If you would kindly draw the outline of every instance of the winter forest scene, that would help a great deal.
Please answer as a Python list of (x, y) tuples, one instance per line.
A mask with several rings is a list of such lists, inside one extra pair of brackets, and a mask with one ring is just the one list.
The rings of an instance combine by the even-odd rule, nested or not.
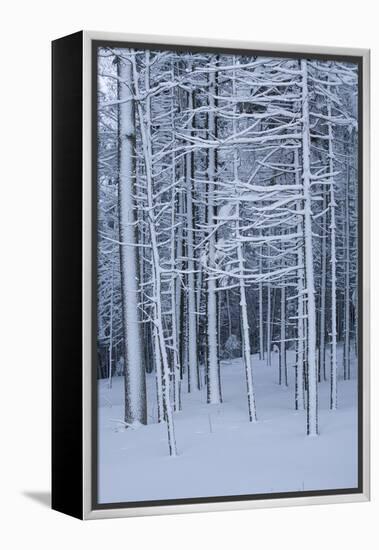
[(267, 56), (262, 52), (239, 53), (178, 48), (110, 47), (97, 47), (97, 478), (99, 503), (129, 502), (306, 492), (356, 488), (358, 484), (358, 241), (358, 65), (346, 59)]

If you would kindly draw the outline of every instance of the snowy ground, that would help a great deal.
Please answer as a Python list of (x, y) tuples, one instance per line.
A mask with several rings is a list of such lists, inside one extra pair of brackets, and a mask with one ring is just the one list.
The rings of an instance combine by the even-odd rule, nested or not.
[[(314, 439), (305, 435), (305, 412), (294, 412), (294, 368), (289, 367), (289, 388), (283, 388), (277, 385), (277, 355), (273, 354), (273, 365), (269, 367), (253, 355), (258, 421), (255, 425), (248, 422), (244, 372), (240, 358), (222, 364), (223, 404), (219, 406), (206, 405), (205, 389), (190, 395), (183, 391), (183, 411), (175, 414), (176, 437), (179, 457), (169, 458), (165, 424), (156, 424), (155, 383), (153, 375), (148, 377), (149, 425), (136, 429), (124, 429), (118, 421), (123, 419), (123, 378), (115, 377), (110, 391), (105, 381), (99, 381), (99, 503), (172, 499), (211, 496), (348, 488), (357, 486), (357, 386), (354, 368), (352, 381), (338, 380), (338, 411), (328, 411), (329, 383), (324, 381), (319, 387), (320, 416), (319, 421), (320, 435)], [(288, 352), (288, 365), (294, 365), (293, 352)]]

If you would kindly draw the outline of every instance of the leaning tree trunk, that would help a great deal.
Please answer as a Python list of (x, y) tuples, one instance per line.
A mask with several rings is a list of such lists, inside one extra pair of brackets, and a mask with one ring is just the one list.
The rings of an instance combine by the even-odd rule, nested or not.
[(242, 334), (243, 360), (245, 371), (248, 406), (249, 422), (257, 422), (255, 399), (252, 370), (251, 358), (250, 335), (250, 330), (248, 318), (247, 307), (245, 282), (243, 277), (244, 273), (244, 258), (240, 230), (240, 209), (239, 204), (237, 201), (236, 212), (236, 228), (237, 254), (239, 271), (240, 309), (242, 324)]
[[(167, 426), (169, 454), (173, 457), (177, 455), (173, 413), (170, 396), (170, 369), (163, 324), (162, 295), (162, 269), (160, 261), (158, 237), (156, 226), (152, 166), (151, 136), (149, 131), (151, 124), (150, 102), (146, 103), (145, 113), (140, 102), (137, 104), (141, 135), (141, 139), (146, 175), (146, 190), (148, 213), (148, 223), (151, 246), (152, 260), (152, 278), (153, 294), (155, 306), (154, 311), (155, 316), (153, 321), (157, 331), (157, 337), (162, 363), (162, 390), (163, 398), (164, 416)], [(139, 96), (138, 79), (138, 75), (135, 57), (132, 57), (134, 84), (136, 88), (136, 95)], [(146, 91), (149, 91), (149, 83)]]
[(146, 403), (146, 387), (139, 308), (140, 292), (138, 281), (138, 251), (136, 235), (135, 175), (135, 155), (136, 137), (134, 103), (131, 92), (132, 86), (132, 70), (131, 63), (127, 60), (118, 58), (118, 96), (121, 101), (119, 105), (119, 128), (118, 132), (119, 152), (119, 207), (121, 287), (123, 322), (124, 352), (125, 370), (125, 423), (130, 424), (137, 422), (144, 424), (147, 422)]
[[(235, 226), (235, 234), (237, 249), (237, 256), (239, 276), (240, 306), (240, 312), (242, 323), (242, 337), (243, 359), (245, 370), (246, 385), (248, 406), (249, 422), (257, 422), (255, 396), (254, 389), (251, 357), (250, 334), (250, 329), (248, 317), (245, 281), (244, 277), (245, 273), (245, 261), (240, 224), (241, 211), (239, 193), (235, 188), (236, 200), (235, 215), (236, 219)], [(233, 155), (233, 164), (234, 182), (237, 183), (239, 178), (238, 169), (238, 155), (237, 148), (234, 146)], [(236, 110), (234, 106), (233, 113), (233, 133), (235, 136), (237, 132), (236, 115)], [(233, 97), (236, 97), (236, 89), (235, 70), (233, 70)], [(235, 66), (235, 58), (233, 58), (233, 63)]]

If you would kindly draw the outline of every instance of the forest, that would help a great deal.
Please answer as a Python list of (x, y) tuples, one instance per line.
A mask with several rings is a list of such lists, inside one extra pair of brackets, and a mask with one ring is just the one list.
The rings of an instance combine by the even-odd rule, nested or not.
[[(163, 485), (167, 483), (176, 467), (182, 476), (191, 469), (192, 452), (214, 464), (216, 456), (228, 453), (229, 466), (258, 447), (263, 454), (257, 468), (264, 468), (267, 457), (283, 451), (283, 459), (292, 468), (291, 444), (304, 464), (316, 450), (321, 454), (312, 474), (321, 479), (307, 484), (306, 474), (284, 489), (328, 488), (333, 472), (333, 458), (328, 466), (328, 452), (335, 455), (335, 472), (345, 459), (347, 475), (340, 478), (340, 487), (354, 485), (356, 473), (358, 310), (358, 67), (345, 60), (287, 57), (201, 51), (100, 47), (97, 52), (97, 376), (99, 387), (100, 475), (116, 476), (148, 453), (163, 465)], [(278, 491), (283, 485), (268, 480), (261, 486), (251, 480), (247, 493)], [(245, 491), (236, 479), (224, 491), (234, 495)], [(128, 500), (128, 488), (110, 494), (102, 498)], [(168, 491), (167, 496), (192, 496), (179, 482), (178, 493)], [(125, 442), (137, 451), (119, 456)], [(220, 490), (214, 479), (207, 492)], [(167, 495), (158, 485), (155, 498)], [(197, 451), (195, 435), (203, 437)], [(249, 477), (248, 464), (240, 476)], [(213, 475), (206, 464), (204, 477)], [(216, 467), (218, 479), (226, 474)], [(322, 477), (326, 467), (330, 476)]]

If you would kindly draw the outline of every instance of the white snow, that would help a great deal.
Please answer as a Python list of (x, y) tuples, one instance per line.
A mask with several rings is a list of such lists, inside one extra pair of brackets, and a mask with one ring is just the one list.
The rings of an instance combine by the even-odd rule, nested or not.
[[(329, 411), (330, 381), (319, 384), (319, 437), (306, 437), (306, 412), (294, 410), (295, 355), (293, 351), (287, 351), (289, 388), (277, 385), (278, 354), (273, 354), (272, 366), (267, 366), (265, 360), (260, 361), (257, 355), (252, 355), (258, 422), (250, 423), (248, 417), (244, 368), (240, 358), (221, 362), (224, 403), (217, 405), (206, 405), (206, 389), (189, 393), (183, 392), (183, 411), (174, 413), (178, 454), (177, 458), (168, 456), (166, 425), (156, 423), (155, 375), (149, 375), (147, 380), (149, 425), (125, 429), (123, 422), (123, 377), (114, 377), (112, 389), (108, 389), (106, 380), (99, 381), (99, 503), (173, 499), (296, 491), (325, 490), (356, 487), (358, 466), (356, 360), (352, 353), (352, 381), (338, 380), (338, 411)], [(326, 358), (328, 369), (330, 361), (328, 349)]]

